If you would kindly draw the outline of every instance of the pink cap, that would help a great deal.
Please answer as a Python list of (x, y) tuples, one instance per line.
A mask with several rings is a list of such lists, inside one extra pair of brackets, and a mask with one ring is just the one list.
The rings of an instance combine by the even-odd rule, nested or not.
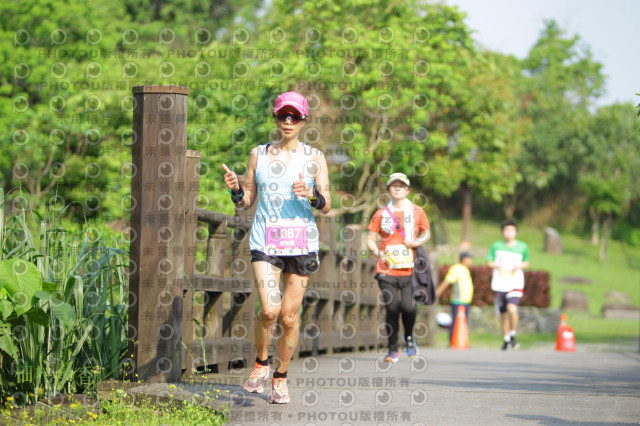
[(276, 113), (286, 106), (291, 106), (295, 108), (300, 114), (304, 116), (308, 116), (309, 109), (307, 100), (303, 95), (297, 92), (291, 91), (283, 93), (276, 98), (274, 109), (274, 113)]

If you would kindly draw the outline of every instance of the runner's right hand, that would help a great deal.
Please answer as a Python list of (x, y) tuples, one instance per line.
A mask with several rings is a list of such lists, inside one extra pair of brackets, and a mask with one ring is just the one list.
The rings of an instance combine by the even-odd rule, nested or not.
[(388, 258), (388, 255), (386, 250), (379, 250), (378, 254), (378, 258), (384, 262), (386, 262)]
[(222, 164), (222, 166), (226, 173), (225, 172), (224, 179), (226, 184), (228, 188), (234, 191), (236, 191), (240, 188), (236, 173), (230, 170), (226, 165), (227, 164)]

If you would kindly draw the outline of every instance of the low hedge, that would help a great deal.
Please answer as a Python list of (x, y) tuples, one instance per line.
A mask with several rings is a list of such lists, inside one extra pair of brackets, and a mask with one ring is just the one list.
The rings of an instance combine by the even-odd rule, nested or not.
[[(533, 306), (541, 308), (545, 308), (550, 306), (550, 276), (548, 272), (536, 270), (525, 270), (525, 284), (523, 296), (520, 305), (523, 306)], [(474, 293), (472, 305), (481, 306), (493, 305), (494, 301), (494, 293), (491, 289), (491, 283), (492, 269), (487, 266), (470, 266), (470, 271), (474, 286)], [(441, 295), (439, 303), (445, 305), (450, 303), (452, 286), (451, 286)], [(444, 278), (450, 266), (451, 265), (442, 265), (439, 269), (439, 277), (440, 283)]]

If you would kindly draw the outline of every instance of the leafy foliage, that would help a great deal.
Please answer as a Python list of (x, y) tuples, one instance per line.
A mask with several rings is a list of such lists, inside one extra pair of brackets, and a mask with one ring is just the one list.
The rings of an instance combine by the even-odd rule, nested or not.
[[(106, 244), (123, 245), (107, 235), (101, 236), (97, 228), (88, 228), (81, 234), (69, 233), (55, 223), (55, 217), (50, 225), (44, 217), (38, 224), (36, 212), (25, 210), (5, 221), (2, 215), (0, 224), (2, 239), (0, 267), (0, 346), (2, 358), (0, 373), (0, 397), (12, 395), (17, 403), (33, 402), (42, 397), (77, 390), (95, 391), (95, 386), (99, 380), (120, 376), (120, 361), (126, 350), (127, 301), (128, 295), (125, 269), (129, 259), (124, 248), (111, 248)], [(4, 201), (0, 207), (4, 210)]]
[[(130, 162), (132, 101), (131, 86), (142, 84), (178, 84), (190, 86), (188, 148), (202, 151), (201, 207), (232, 213), (219, 173), (222, 161), (243, 174), (249, 149), (269, 140), (273, 126), (269, 112), (276, 94), (291, 89), (306, 94), (313, 110), (302, 140), (323, 149), (329, 162), (336, 206), (367, 219), (380, 199), (385, 175), (398, 170), (412, 176), (413, 200), (429, 209), (428, 200), (437, 200), (441, 210), (453, 205), (461, 187), (469, 188), (490, 204), (503, 203), (506, 216), (528, 216), (540, 205), (560, 197), (580, 203), (580, 176), (595, 151), (588, 142), (594, 118), (593, 100), (602, 93), (605, 81), (601, 64), (594, 60), (588, 46), (576, 35), (568, 35), (553, 21), (546, 22), (538, 40), (524, 60), (478, 49), (459, 9), (440, 4), (403, 1), (388, 4), (371, 1), (270, 2), (232, 2), (124, 0), (89, 6), (74, 0), (61, 7), (39, 0), (3, 3), (0, 7), (1, 55), (5, 59), (0, 66), (0, 130), (7, 143), (0, 158), (2, 184), (11, 202), (17, 186), (30, 194), (30, 207), (42, 213), (49, 208), (80, 223), (86, 219), (127, 220), (131, 170)], [(631, 209), (624, 210), (631, 225), (640, 223)], [(628, 203), (637, 203), (637, 196), (631, 193)], [(314, 16), (313, 26), (302, 18)]]

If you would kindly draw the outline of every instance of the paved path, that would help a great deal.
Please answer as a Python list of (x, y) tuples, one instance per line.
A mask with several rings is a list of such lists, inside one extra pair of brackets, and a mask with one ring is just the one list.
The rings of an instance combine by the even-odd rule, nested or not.
[(384, 424), (542, 424), (640, 424), (640, 355), (636, 353), (559, 353), (551, 351), (513, 351), (426, 349), (412, 361), (405, 356), (396, 364), (387, 364), (374, 352), (340, 354), (295, 360), (289, 368), (289, 386), (292, 402), (285, 405), (267, 404), (267, 394), (248, 394), (239, 387), (249, 372), (243, 371), (235, 375), (222, 377), (216, 388), (229, 390), (231, 406), (229, 425)]

